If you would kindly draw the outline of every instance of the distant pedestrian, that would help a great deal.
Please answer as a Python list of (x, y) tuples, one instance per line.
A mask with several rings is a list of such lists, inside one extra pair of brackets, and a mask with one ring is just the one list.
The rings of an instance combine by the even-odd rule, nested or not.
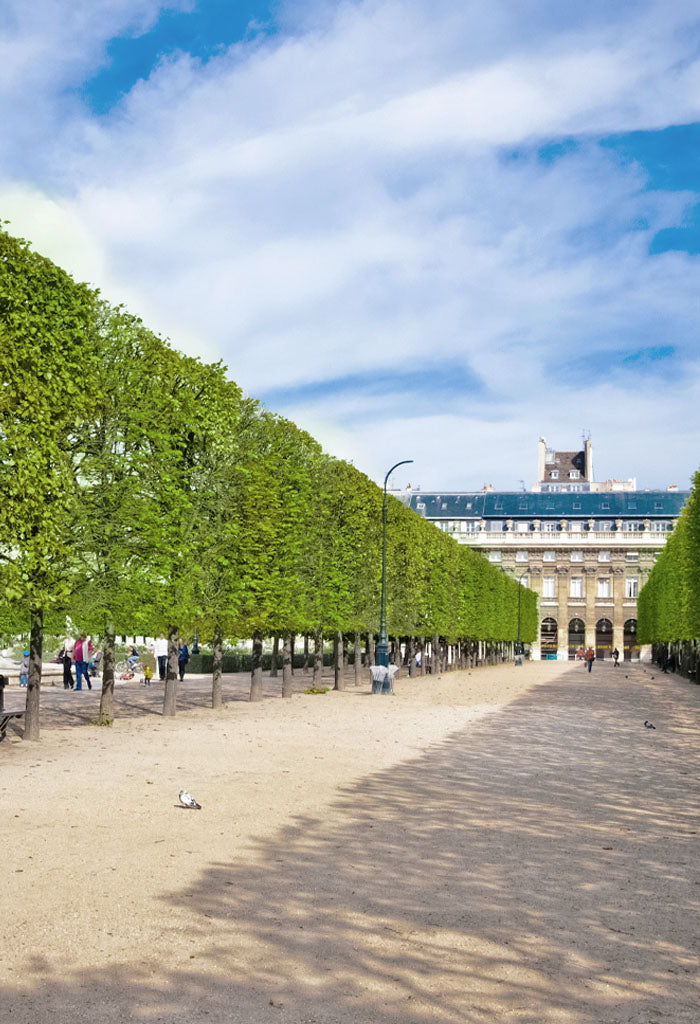
[(153, 671), (152, 667), (147, 663), (144, 667), (144, 685), (150, 687), (153, 675)]
[(585, 660), (587, 664), (587, 669), (590, 674), (592, 669), (592, 665), (595, 659), (595, 654), (593, 648), (589, 647), (585, 653)]
[(182, 681), (184, 677), (187, 664), (189, 661), (189, 652), (186, 643), (179, 637), (177, 641), (178, 647), (178, 668), (180, 681)]
[(156, 639), (153, 646), (153, 652), (157, 663), (160, 681), (164, 681), (166, 677), (166, 673), (168, 656), (168, 641), (164, 633), (161, 633), (159, 638)]
[(92, 689), (89, 674), (89, 664), (92, 646), (85, 633), (81, 633), (75, 644), (73, 655), (73, 659), (75, 666), (76, 676), (75, 691), (82, 691), (82, 678), (84, 674), (88, 689)]
[(614, 648), (612, 655), (614, 667), (619, 667), (619, 661), (620, 653), (618, 649)]
[(19, 681), (19, 685), (22, 687), (27, 687), (28, 683), (30, 652), (29, 650), (24, 650), (22, 659), (20, 664)]
[(583, 661), (584, 659), (585, 652), (583, 647), (582, 646), (577, 650), (576, 654), (576, 658), (579, 660)]

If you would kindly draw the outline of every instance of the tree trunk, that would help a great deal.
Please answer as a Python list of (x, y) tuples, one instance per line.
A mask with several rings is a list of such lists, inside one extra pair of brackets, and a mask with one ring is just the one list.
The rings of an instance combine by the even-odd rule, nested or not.
[(38, 741), (40, 737), (40, 692), (42, 673), (43, 617), (43, 609), (32, 609), (30, 613), (30, 641), (29, 645), (30, 655), (27, 691), (25, 709), (25, 718), (23, 738), (27, 740)]
[(440, 674), (440, 643), (438, 635), (433, 635), (431, 642), (431, 674), (434, 676)]
[(348, 645), (348, 639), (346, 634), (343, 634), (342, 643), (342, 660), (343, 674), (345, 678), (349, 662)]
[(308, 675), (309, 667), (309, 657), (310, 653), (309, 648), (309, 637), (307, 633), (304, 634), (303, 661), (303, 673)]
[(261, 633), (256, 632), (253, 637), (253, 641), (251, 665), (251, 683), (249, 701), (254, 702), (263, 700), (262, 677), (262, 654), (263, 646)]
[(418, 647), (420, 654), (420, 661), (419, 674), (424, 677), (426, 669), (425, 663), (426, 653), (425, 637), (420, 637), (418, 641)]
[(291, 634), (285, 633), (283, 637), (282, 670), (282, 698), (291, 698), (293, 694), (292, 659), (293, 644)]
[(213, 639), (213, 664), (212, 687), (212, 708), (221, 708), (223, 704), (222, 683), (222, 667), (223, 651), (222, 649), (223, 633), (221, 625), (217, 624), (214, 626)]
[(314, 630), (314, 648), (313, 671), (313, 688), (320, 688), (322, 685), (323, 663), (323, 635), (321, 629)]
[(168, 630), (168, 652), (166, 676), (164, 691), (163, 716), (174, 717), (176, 713), (178, 673), (178, 653), (177, 642), (178, 630), (177, 626), (169, 625)]
[(354, 650), (354, 684), (356, 687), (360, 685), (362, 666), (362, 652), (361, 635), (359, 631), (356, 631), (354, 637), (353, 652)]
[(369, 666), (374, 666), (376, 663), (375, 637), (373, 632), (368, 632), (367, 637), (367, 654)]
[(342, 632), (337, 631), (334, 638), (334, 689), (340, 691), (345, 690), (343, 652), (343, 642), (344, 640)]
[(408, 665), (408, 671), (409, 677), (413, 677), (416, 673), (416, 645), (415, 640), (411, 635), (407, 639), (407, 646), (406, 653)]
[(105, 632), (102, 665), (102, 687), (98, 720), (98, 725), (111, 725), (114, 717), (115, 653), (115, 634), (113, 625), (106, 625)]
[(271, 659), (271, 666), (270, 677), (277, 677), (278, 673), (279, 643), (279, 637), (276, 633), (273, 638), (273, 645)]
[(294, 674), (294, 664), (295, 644), (296, 636), (293, 632), (289, 637), (290, 645), (290, 670), (292, 677)]

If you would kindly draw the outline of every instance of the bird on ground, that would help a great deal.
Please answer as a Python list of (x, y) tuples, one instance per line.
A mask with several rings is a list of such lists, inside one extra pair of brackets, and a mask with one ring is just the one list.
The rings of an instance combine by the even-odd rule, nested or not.
[(649, 721), (645, 719), (644, 724), (645, 728), (649, 729), (653, 729), (657, 728)]
[(186, 791), (182, 789), (179, 794), (180, 803), (185, 807), (189, 809), (201, 809), (201, 805)]

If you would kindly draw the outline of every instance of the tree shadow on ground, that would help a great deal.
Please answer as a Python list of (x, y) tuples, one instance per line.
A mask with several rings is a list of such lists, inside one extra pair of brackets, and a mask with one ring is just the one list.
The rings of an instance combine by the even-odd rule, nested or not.
[[(643, 1024), (697, 1021), (696, 951), (691, 944), (691, 851), (696, 847), (697, 805), (690, 802), (696, 774), (697, 731), (691, 716), (698, 699), (690, 687), (661, 686), (639, 670), (632, 683), (600, 670), (597, 675), (548, 683), (415, 757), (345, 788), (325, 818), (299, 817), (273, 837), (261, 838), (247, 856), (208, 866), (196, 884), (162, 898), (166, 949), (169, 915), (185, 915), (192, 952), (170, 963), (99, 966), (73, 977), (43, 979), (40, 960), (22, 998), (5, 993), (15, 1021), (70, 1019), (244, 1022), (414, 1024), (442, 1021), (485, 1024), (503, 1020), (542, 1024)], [(644, 730), (645, 717), (656, 721), (657, 731)]]

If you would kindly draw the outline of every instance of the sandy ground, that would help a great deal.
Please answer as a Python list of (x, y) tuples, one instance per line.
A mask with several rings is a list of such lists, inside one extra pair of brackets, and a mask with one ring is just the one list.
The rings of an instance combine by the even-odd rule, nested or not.
[[(117, 721), (111, 730), (83, 724), (94, 718), (100, 693), (42, 692), (45, 725), (40, 744), (25, 743), (11, 733), (0, 747), (0, 825), (3, 873), (0, 936), (0, 1019), (15, 1022), (277, 1022), (287, 1024), (474, 1022), (696, 1024), (700, 1017), (698, 983), (698, 687), (645, 666), (596, 665), (590, 677), (579, 664), (538, 663), (398, 681), (396, 697), (370, 695), (366, 689), (274, 700), (280, 681), (266, 680), (268, 700), (246, 703), (247, 679), (226, 678), (227, 706), (218, 714), (206, 708), (206, 680), (186, 680), (177, 719), (160, 718), (161, 688), (121, 687)], [(200, 812), (178, 809), (176, 794), (185, 786), (204, 804)], [(24, 695), (14, 688), (6, 694), (7, 707), (21, 706)]]

